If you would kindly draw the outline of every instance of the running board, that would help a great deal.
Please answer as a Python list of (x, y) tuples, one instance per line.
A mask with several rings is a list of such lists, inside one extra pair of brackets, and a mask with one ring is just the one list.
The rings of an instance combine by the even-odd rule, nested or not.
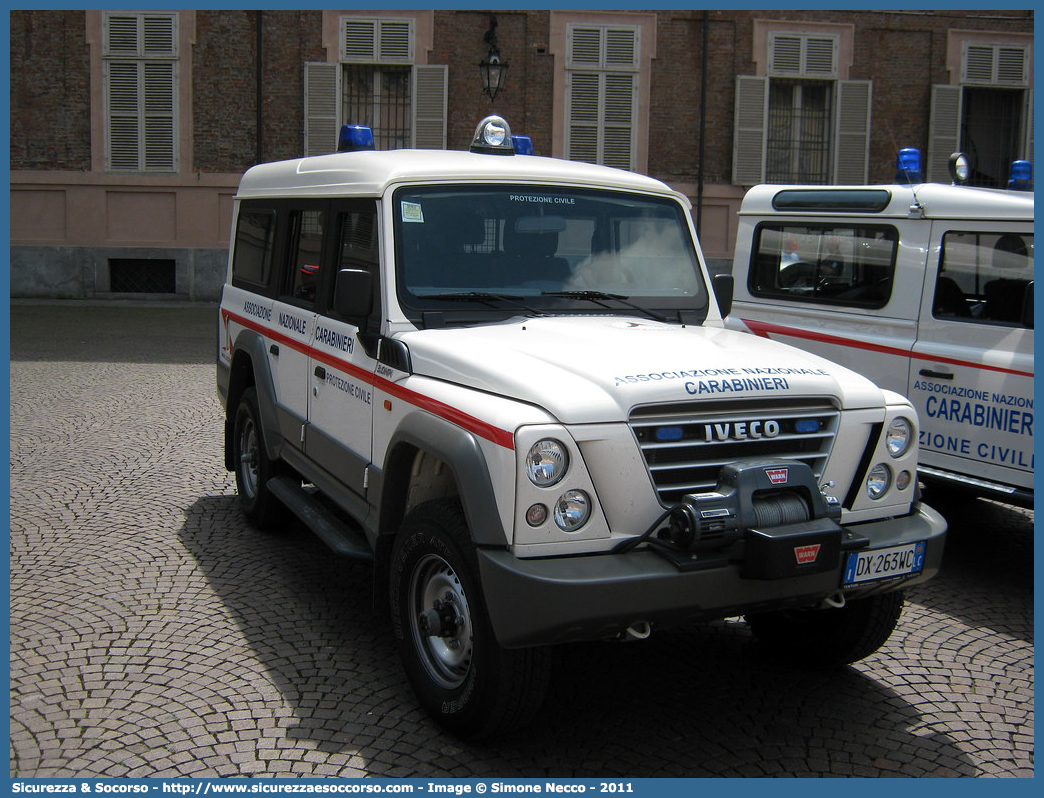
[(301, 487), (298, 483), (285, 476), (278, 476), (268, 481), (268, 490), (277, 498), (303, 523), (315, 534), (337, 555), (362, 560), (373, 560), (373, 554), (363, 534), (352, 527)]
[(918, 465), (918, 475), (928, 483), (933, 480), (951, 487), (960, 486), (970, 491), (974, 495), (995, 500), (1028, 509), (1034, 509), (1034, 493), (1032, 489), (1025, 489), (996, 483), (944, 470)]

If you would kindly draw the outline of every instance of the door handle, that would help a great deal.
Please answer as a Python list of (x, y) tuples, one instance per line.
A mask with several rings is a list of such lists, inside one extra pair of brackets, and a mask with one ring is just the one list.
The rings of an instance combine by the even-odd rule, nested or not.
[(925, 377), (950, 380), (954, 379), (953, 373), (939, 372), (928, 369), (921, 369), (918, 374)]
[(324, 367), (320, 366), (316, 366), (314, 372), (315, 376), (320, 379), (325, 379), (326, 375), (326, 371)]
[(270, 354), (274, 356), (279, 356), (279, 347), (275, 344), (271, 344), (269, 350)]

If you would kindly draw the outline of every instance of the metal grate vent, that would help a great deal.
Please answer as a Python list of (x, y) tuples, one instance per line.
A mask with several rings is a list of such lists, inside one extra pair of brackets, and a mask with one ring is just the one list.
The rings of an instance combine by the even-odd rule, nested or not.
[(725, 408), (689, 404), (638, 408), (631, 415), (630, 424), (642, 451), (661, 500), (668, 504), (678, 501), (684, 494), (710, 491), (716, 486), (721, 466), (741, 459), (786, 458), (805, 462), (820, 479), (835, 438), (840, 413), (831, 406), (803, 404), (750, 404), (739, 408), (734, 403)]
[(109, 259), (110, 292), (117, 293), (176, 294), (176, 276), (175, 259)]

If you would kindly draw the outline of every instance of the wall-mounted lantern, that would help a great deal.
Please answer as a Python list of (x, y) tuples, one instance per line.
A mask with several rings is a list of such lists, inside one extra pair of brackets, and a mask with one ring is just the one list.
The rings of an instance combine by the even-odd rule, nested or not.
[(497, 22), (495, 15), (490, 15), (490, 28), (485, 33), (483, 38), (488, 47), (487, 55), (479, 64), (483, 90), (490, 98), (492, 102), (504, 87), (506, 82), (506, 74), (509, 65), (507, 61), (502, 59), (497, 44), (497, 38), (496, 34)]

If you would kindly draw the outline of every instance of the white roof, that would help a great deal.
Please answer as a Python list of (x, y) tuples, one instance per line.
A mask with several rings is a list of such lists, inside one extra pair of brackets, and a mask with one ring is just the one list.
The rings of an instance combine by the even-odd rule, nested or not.
[[(923, 210), (924, 218), (955, 219), (1034, 220), (1034, 192), (982, 188), (931, 183), (912, 185), (825, 186), (821, 185), (760, 185), (752, 187), (745, 195), (740, 208), (740, 215), (808, 216), (909, 217), (909, 207), (917, 202)], [(882, 211), (867, 211), (863, 210), (843, 211), (826, 207), (814, 210), (775, 210), (772, 200), (783, 190), (802, 190), (835, 193), (887, 190), (891, 195), (887, 205)]]
[(463, 151), (426, 150), (393, 150), (339, 153), (268, 163), (252, 167), (243, 175), (237, 198), (308, 196), (381, 196), (387, 188), (395, 184), (462, 182), (506, 182), (584, 186), (619, 189), (673, 196), (689, 205), (687, 198), (655, 179), (628, 171), (547, 157), (474, 153)]

